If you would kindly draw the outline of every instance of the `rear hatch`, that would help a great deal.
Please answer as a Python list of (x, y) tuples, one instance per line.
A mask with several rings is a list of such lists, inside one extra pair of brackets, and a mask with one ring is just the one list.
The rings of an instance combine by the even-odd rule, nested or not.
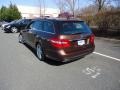
[(91, 31), (89, 27), (82, 21), (63, 21), (59, 22), (59, 32), (60, 34), (59, 39), (62, 40), (66, 41), (67, 39), (67, 43), (70, 45), (67, 45), (68, 47), (63, 48), (66, 53), (79, 52), (84, 52), (84, 51), (89, 49), (93, 47), (94, 45), (94, 36)]

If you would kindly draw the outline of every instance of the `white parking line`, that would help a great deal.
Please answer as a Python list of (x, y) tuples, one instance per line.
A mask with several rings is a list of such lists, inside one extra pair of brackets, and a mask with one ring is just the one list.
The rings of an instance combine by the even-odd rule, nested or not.
[(113, 57), (100, 53), (96, 52), (92, 52), (95, 54), (106, 57), (112, 59), (117, 60), (115, 61), (120, 61), (120, 59)]

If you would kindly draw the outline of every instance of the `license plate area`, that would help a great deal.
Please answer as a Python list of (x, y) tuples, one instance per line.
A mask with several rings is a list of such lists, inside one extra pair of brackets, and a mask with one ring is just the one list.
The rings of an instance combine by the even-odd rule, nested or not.
[(78, 46), (81, 46), (85, 44), (85, 40), (81, 40), (77, 41)]

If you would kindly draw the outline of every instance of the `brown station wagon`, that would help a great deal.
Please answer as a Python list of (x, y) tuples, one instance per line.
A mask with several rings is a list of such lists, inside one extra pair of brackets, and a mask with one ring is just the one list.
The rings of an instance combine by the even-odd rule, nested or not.
[(34, 19), (26, 28), (26, 29), (21, 31), (19, 35), (19, 42), (21, 43), (25, 43), (29, 45), (36, 50), (36, 54), (39, 59), (42, 60), (44, 60), (46, 56), (47, 57), (51, 59), (63, 62), (65, 62), (78, 59), (85, 56), (85, 55), (89, 54), (93, 52), (95, 47), (94, 42), (94, 36), (90, 29), (85, 23), (85, 22), (80, 20), (76, 20), (58, 19)]

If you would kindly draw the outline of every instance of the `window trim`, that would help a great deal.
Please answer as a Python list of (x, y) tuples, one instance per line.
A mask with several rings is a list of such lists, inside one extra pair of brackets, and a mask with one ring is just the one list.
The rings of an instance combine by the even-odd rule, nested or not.
[[(26, 28), (26, 29), (30, 29), (34, 31), (38, 31), (47, 33), (51, 34), (55, 34), (56, 32), (55, 31), (55, 27), (53, 22), (44, 20), (37, 20), (35, 21), (33, 21), (30, 23), (29, 24)], [(28, 26), (29, 26), (34, 23), (37, 21), (40, 21), (43, 23), (43, 28), (42, 26), (43, 30), (40, 30), (28, 28)], [(48, 32), (44, 30), (44, 22), (49, 22), (53, 24), (53, 31), (55, 32)]]
[(29, 26), (35, 22), (36, 21), (31, 21), (26, 27), (26, 29), (32, 29), (27, 27), (31, 27)]

